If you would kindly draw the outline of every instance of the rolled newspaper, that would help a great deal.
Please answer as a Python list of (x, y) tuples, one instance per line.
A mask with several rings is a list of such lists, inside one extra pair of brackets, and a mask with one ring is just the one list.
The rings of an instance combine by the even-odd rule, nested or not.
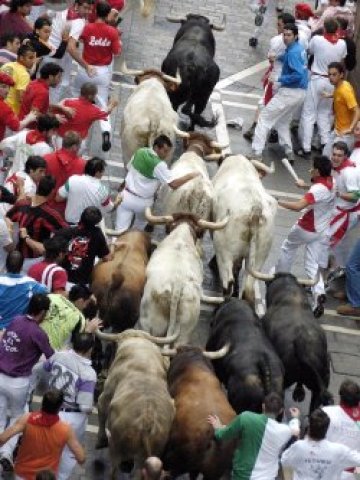
[(281, 160), (283, 164), (295, 181), (298, 181), (299, 179), (299, 178), (292, 166), (287, 158), (284, 158)]

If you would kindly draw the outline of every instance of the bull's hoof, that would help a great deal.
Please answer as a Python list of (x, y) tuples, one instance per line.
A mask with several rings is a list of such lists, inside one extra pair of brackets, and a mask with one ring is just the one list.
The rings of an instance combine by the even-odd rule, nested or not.
[(305, 390), (302, 384), (298, 383), (295, 388), (293, 392), (293, 400), (297, 402), (301, 402), (304, 401), (305, 397)]
[(108, 440), (107, 436), (106, 435), (104, 436), (98, 437), (98, 439), (95, 447), (96, 449), (100, 449), (107, 448), (109, 443)]

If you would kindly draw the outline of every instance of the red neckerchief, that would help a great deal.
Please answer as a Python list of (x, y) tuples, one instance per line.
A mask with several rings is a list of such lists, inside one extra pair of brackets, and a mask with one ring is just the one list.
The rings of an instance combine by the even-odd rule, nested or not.
[(312, 183), (315, 184), (320, 184), (324, 185), (330, 192), (333, 188), (333, 177), (331, 176), (325, 177), (317, 176), (312, 179)]
[(45, 427), (50, 427), (52, 426), (60, 420), (59, 415), (55, 414), (49, 414), (42, 411), (37, 411), (39, 412), (34, 412), (30, 413), (29, 417), (27, 422), (32, 425), (44, 426)]
[(359, 406), (354, 407), (350, 407), (342, 403), (340, 403), (340, 406), (349, 417), (356, 422), (359, 421), (360, 421), (360, 410)]
[(337, 31), (337, 35), (339, 39), (346, 39), (347, 37), (347, 32), (346, 30), (338, 29)]
[(359, 148), (360, 148), (360, 141), (356, 141), (354, 144), (354, 149)]
[(325, 34), (323, 35), (326, 40), (333, 44), (336, 44), (339, 39), (338, 35), (337, 33), (331, 34), (327, 33), (323, 33)]
[(339, 167), (333, 167), (333, 170), (337, 172), (338, 173), (344, 169), (348, 167), (355, 167), (356, 165), (348, 158), (346, 158)]
[(42, 133), (37, 130), (31, 130), (27, 133), (26, 138), (26, 143), (30, 145), (33, 145), (40, 142), (46, 142), (46, 139), (43, 133)]
[(78, 19), (80, 18), (78, 14), (78, 13), (74, 7), (70, 7), (68, 10), (67, 15), (67, 20), (73, 20)]

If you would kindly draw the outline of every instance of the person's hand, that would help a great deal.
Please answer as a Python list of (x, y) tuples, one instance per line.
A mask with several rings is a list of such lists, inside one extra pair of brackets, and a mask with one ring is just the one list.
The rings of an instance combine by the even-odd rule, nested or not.
[(300, 408), (294, 407), (290, 407), (289, 410), (290, 416), (293, 418), (299, 418), (301, 413), (299, 409)]
[(85, 70), (86, 70), (87, 73), (89, 77), (94, 77), (96, 74), (97, 73), (96, 68), (90, 65), (87, 65)]
[(332, 98), (333, 96), (333, 94), (325, 90), (321, 92), (321, 97), (326, 98)]
[(28, 123), (36, 121), (39, 114), (40, 113), (36, 110), (31, 110), (26, 116), (26, 120), (30, 122)]
[(15, 182), (17, 187), (18, 187), (19, 190), (22, 190), (24, 187), (25, 182), (24, 178), (20, 177), (17, 177)]
[(351, 128), (350, 128), (343, 130), (341, 133), (341, 135), (345, 135), (352, 134), (353, 132)]
[(71, 27), (67, 26), (63, 29), (61, 36), (62, 34), (62, 41), (67, 42), (69, 40), (70, 36), (70, 28)]
[(296, 186), (298, 186), (300, 188), (305, 188), (306, 186), (306, 184), (304, 180), (299, 178), (299, 179), (295, 181)]
[(274, 63), (276, 59), (276, 54), (271, 52), (268, 55), (268, 59), (270, 63)]
[(62, 106), (62, 113), (68, 118), (73, 118), (75, 116), (76, 112), (77, 111), (73, 108), (63, 105)]
[(23, 239), (28, 236), (28, 233), (26, 228), (25, 227), (21, 227), (19, 230), (19, 236), (22, 240)]
[(67, 119), (65, 115), (57, 114), (55, 116), (57, 120), (58, 120), (60, 124), (65, 124), (67, 121)]
[(209, 415), (207, 419), (209, 424), (210, 423), (213, 427), (214, 429), (219, 428), (221, 428), (223, 426), (218, 416), (214, 415)]
[(116, 108), (119, 104), (119, 101), (116, 99), (110, 99), (108, 106), (108, 108), (112, 110), (112, 109)]
[(89, 333), (93, 333), (101, 327), (103, 326), (103, 324), (102, 320), (96, 317), (91, 320), (87, 322), (85, 329), (86, 332)]

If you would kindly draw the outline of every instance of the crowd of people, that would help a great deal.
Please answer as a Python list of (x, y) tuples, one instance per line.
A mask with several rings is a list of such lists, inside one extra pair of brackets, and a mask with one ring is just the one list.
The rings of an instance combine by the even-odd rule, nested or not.
[[(160, 135), (152, 146), (139, 149), (132, 157), (121, 193), (112, 196), (102, 180), (106, 167), (104, 159), (90, 155), (89, 134), (93, 123), (98, 121), (102, 134), (102, 151), (111, 150), (111, 113), (118, 103), (108, 98), (114, 57), (122, 52), (118, 26), (122, 1), (75, 0), (75, 4), (63, 12), (48, 11), (40, 0), (11, 0), (0, 7), (0, 408), (0, 466), (4, 472), (15, 470), (16, 479), (70, 479), (76, 463), (85, 463), (85, 451), (82, 445), (89, 415), (93, 410), (96, 375), (91, 363), (95, 330), (101, 326), (101, 319), (87, 319), (87, 307), (96, 301), (89, 286), (95, 263), (111, 261), (114, 254), (102, 227), (104, 216), (114, 211), (116, 229), (119, 234), (130, 228), (135, 220), (138, 227), (145, 227), (144, 209), (153, 205), (160, 183), (176, 189), (195, 178), (198, 172), (175, 177), (165, 161), (173, 146), (168, 136)], [(358, 224), (360, 205), (360, 112), (353, 86), (344, 78), (355, 65), (355, 45), (352, 38), (354, 22), (353, 13), (341, 0), (330, 0), (330, 4), (321, 3), (321, 11), (315, 12), (306, 4), (297, 4), (294, 15), (282, 11), (277, 18), (278, 34), (270, 41), (269, 68), (264, 78), (264, 95), (253, 125), (243, 136), (252, 141), (253, 159), (260, 159), (269, 137), (277, 137), (288, 159), (293, 162), (296, 155), (312, 161), (310, 183), (300, 179), (295, 184), (308, 192), (295, 202), (279, 200), (279, 206), (295, 211), (306, 210), (284, 241), (275, 270), (290, 272), (298, 246), (305, 245), (305, 269), (308, 276), (319, 280), (312, 289), (314, 314), (319, 317), (324, 312), (326, 271), (330, 251), (334, 256), (333, 268), (346, 269), (346, 291), (338, 291), (333, 295), (349, 302), (338, 307), (339, 314), (360, 316), (360, 240), (349, 255), (350, 230)], [(263, 415), (244, 412), (228, 426), (222, 426), (216, 416), (209, 417), (216, 439), (241, 438), (233, 463), (233, 479), (273, 479), (277, 476), (279, 456), (283, 467), (292, 467), (296, 479), (337, 479), (344, 469), (360, 465), (358, 411), (360, 387), (347, 380), (340, 389), (341, 405), (313, 412), (309, 420), (308, 436), (282, 453), (284, 446), (299, 434), (298, 410), (292, 408), (290, 426), (274, 421), (283, 411), (282, 399), (273, 394), (265, 399)], [(145, 463), (141, 475), (146, 479), (164, 478), (161, 460), (151, 457)], [(28, 413), (28, 406), (39, 382), (47, 384), (40, 411)], [(294, 149), (290, 127), (296, 119), (299, 145)], [(75, 62), (78, 75), (71, 75)], [(320, 151), (313, 156), (313, 147)]]

